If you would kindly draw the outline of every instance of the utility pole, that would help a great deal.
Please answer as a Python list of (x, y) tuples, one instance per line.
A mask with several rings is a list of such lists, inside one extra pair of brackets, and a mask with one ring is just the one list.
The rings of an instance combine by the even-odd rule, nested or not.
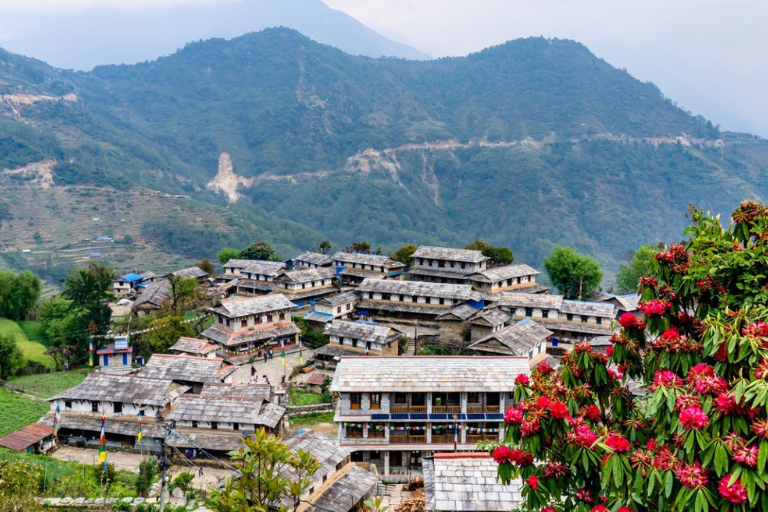
[[(165, 500), (165, 495), (167, 483), (167, 471), (169, 468), (167, 441), (171, 434), (171, 432), (174, 427), (173, 422), (164, 422), (163, 426), (164, 428), (164, 435), (162, 439), (162, 456), (160, 462), (160, 468), (162, 472), (161, 479), (159, 511), (164, 512)], [(159, 417), (159, 410), (158, 415)]]
[(579, 295), (578, 299), (581, 300), (582, 300), (582, 294), (583, 280), (583, 276), (581, 276), (580, 279), (579, 291)]

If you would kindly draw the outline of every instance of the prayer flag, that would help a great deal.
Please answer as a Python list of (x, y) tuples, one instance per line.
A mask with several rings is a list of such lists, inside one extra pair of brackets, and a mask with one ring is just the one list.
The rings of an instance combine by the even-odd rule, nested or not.
[(142, 410), (139, 410), (137, 424), (137, 442), (141, 442), (143, 436), (142, 429), (142, 420), (141, 422), (142, 416)]
[(106, 469), (106, 450), (105, 427), (105, 423), (106, 419), (102, 411), (101, 423), (100, 440), (98, 454), (98, 461), (104, 463)]

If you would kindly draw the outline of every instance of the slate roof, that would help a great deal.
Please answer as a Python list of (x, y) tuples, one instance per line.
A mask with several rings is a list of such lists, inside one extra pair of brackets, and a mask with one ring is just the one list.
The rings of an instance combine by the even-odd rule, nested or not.
[(360, 296), (356, 293), (352, 291), (349, 291), (326, 297), (317, 302), (327, 305), (335, 307), (341, 305), (360, 300)]
[(209, 343), (207, 340), (185, 337), (181, 337), (177, 342), (168, 349), (170, 351), (175, 351), (192, 354), (205, 354), (217, 350), (217, 345)]
[(208, 275), (205, 271), (196, 266), (192, 266), (187, 268), (178, 270), (171, 274), (178, 277), (195, 278), (202, 278)]
[[(99, 417), (80, 414), (73, 414), (62, 412), (60, 415), (60, 428), (75, 430), (82, 430), (94, 432), (98, 432), (100, 429), (101, 422)], [(105, 423), (105, 431), (109, 440), (109, 434), (117, 434), (131, 436), (135, 436), (137, 432), (137, 423), (135, 417), (130, 419), (124, 418), (117, 418), (107, 416)], [(148, 416), (142, 420), (142, 432), (143, 436), (155, 438), (160, 438), (163, 436), (162, 425), (153, 418)], [(39, 423), (52, 426), (54, 422), (55, 413), (49, 412), (39, 420)]]
[(402, 263), (392, 259), (385, 255), (363, 254), (358, 253), (336, 252), (331, 258), (333, 262), (352, 263), (377, 266), (378, 267), (384, 266), (385, 270), (388, 269), (402, 267), (406, 266)]
[(482, 325), (493, 327), (506, 323), (512, 319), (511, 315), (500, 308), (496, 308), (492, 309), (484, 309), (479, 311), (475, 310), (476, 314), (468, 320), (471, 324)]
[(226, 371), (230, 367), (222, 365), (223, 360), (219, 358), (206, 358), (184, 355), (156, 354), (152, 355), (140, 372), (139, 376), (166, 379), (178, 381), (200, 383), (216, 382), (222, 379), (222, 371)]
[(325, 512), (331, 510), (335, 512), (347, 512), (354, 509), (356, 504), (372, 494), (379, 481), (377, 476), (372, 473), (353, 463), (349, 463), (311, 495), (307, 499), (310, 503), (304, 503), (298, 508), (299, 512)]
[(292, 335), (300, 333), (300, 329), (295, 324), (291, 323), (286, 325), (270, 328), (253, 329), (248, 331), (240, 331), (233, 333), (227, 331), (216, 325), (210, 327), (201, 333), (201, 336), (205, 337), (223, 345), (228, 346), (237, 345), (249, 342)]
[(524, 276), (534, 276), (539, 274), (539, 272), (526, 264), (516, 264), (514, 265), (508, 265), (486, 269), (472, 274), (469, 277), (470, 280), (488, 283), (492, 283)]
[(213, 431), (193, 429), (177, 428), (174, 432), (175, 435), (168, 439), (168, 445), (181, 449), (193, 448), (226, 452), (235, 451), (244, 446), (242, 438), (245, 431), (233, 431), (221, 430)]
[(514, 380), (520, 373), (529, 374), (529, 365), (526, 357), (435, 356), (383, 356), (375, 357), (343, 357), (337, 367), (331, 387), (333, 392), (426, 392), (432, 391), (504, 392), (514, 388)]
[(296, 284), (309, 283), (313, 281), (320, 281), (335, 277), (336, 273), (335, 269), (331, 267), (323, 267), (319, 268), (301, 268), (294, 270), (284, 272), (276, 278), (276, 281), (281, 282), (286, 282)]
[(640, 299), (640, 295), (636, 294), (628, 294), (626, 295), (618, 295), (614, 298), (621, 304), (620, 309), (626, 312), (631, 312), (637, 310)]
[(424, 459), (425, 511), (449, 511), (506, 512), (513, 509), (522, 502), (522, 483), (518, 478), (507, 485), (500, 484), (497, 475), (498, 466), (487, 453), (436, 453), (433, 457)]
[(39, 423), (32, 423), (17, 431), (0, 438), (0, 446), (17, 451), (24, 451), (29, 447), (46, 438), (53, 435), (53, 427)]
[(325, 335), (330, 336), (338, 336), (342, 338), (350, 338), (363, 340), (374, 343), (385, 344), (398, 338), (402, 335), (389, 327), (358, 322), (339, 320), (334, 320), (331, 324), (325, 331)]
[(586, 323), (578, 321), (546, 320), (548, 319), (537, 318), (538, 321), (555, 331), (572, 332), (583, 334), (602, 336), (606, 336), (611, 335), (613, 331), (610, 324), (606, 323), (599, 325), (595, 323)]
[(382, 272), (378, 270), (364, 269), (358, 268), (346, 267), (341, 273), (342, 277), (346, 277), (350, 276), (364, 278), (380, 278), (386, 275), (387, 271)]
[(466, 320), (474, 315), (478, 313), (478, 309), (474, 307), (470, 306), (466, 304), (463, 304), (458, 306), (439, 314), (437, 317), (437, 320)]
[[(306, 430), (296, 436), (286, 440), (284, 442), (291, 452), (295, 454), (301, 449), (310, 452), (311, 456), (317, 461), (320, 467), (313, 477), (313, 481), (322, 481), (323, 475), (331, 475), (337, 471), (336, 466), (346, 460), (351, 454), (350, 450), (344, 447), (338, 446), (335, 440), (320, 435), (310, 430)], [(285, 468), (284, 473), (289, 476), (295, 477), (296, 475), (292, 468)]]
[(166, 419), (178, 421), (188, 421), (234, 423), (241, 423), (263, 425), (272, 428), (278, 425), (284, 414), (286, 409), (281, 406), (261, 400), (247, 400), (243, 396), (231, 397), (218, 397), (195, 395), (181, 395)]
[(348, 349), (339, 345), (330, 343), (325, 345), (314, 350), (314, 356), (326, 356), (332, 358), (339, 357), (339, 358), (347, 356), (360, 356), (362, 352)]
[(391, 312), (408, 313), (431, 315), (437, 315), (447, 310), (446, 306), (440, 305), (421, 304), (409, 302), (401, 302), (374, 300), (362, 300), (355, 305), (356, 309), (380, 311), (386, 314)]
[(613, 318), (615, 314), (615, 307), (613, 304), (604, 302), (589, 302), (573, 300), (563, 300), (560, 311), (566, 314), (582, 315), (609, 318)]
[(489, 260), (489, 257), (482, 255), (481, 251), (449, 248), (429, 246), (419, 246), (412, 256), (414, 258), (437, 259), (444, 260), (477, 263)]
[[(494, 352), (503, 355), (514, 355), (521, 356), (525, 355), (534, 347), (554, 333), (530, 319), (524, 319), (479, 339), (466, 348), (484, 352)], [(499, 347), (489, 346), (489, 342), (495, 342), (499, 343), (508, 348), (505, 350)]]
[(277, 269), (281, 269), (285, 268), (285, 263), (281, 262), (274, 262), (262, 260), (234, 259), (230, 259), (227, 263), (222, 266), (225, 268), (229, 268), (242, 269), (246, 268), (250, 266), (263, 265), (266, 267), (271, 267)]
[(212, 312), (230, 318), (239, 318), (245, 316), (267, 313), (280, 310), (292, 309), (297, 307), (281, 293), (274, 293), (266, 295), (254, 297), (230, 299), (222, 301), (220, 305), (208, 309)]
[[(461, 281), (462, 283), (466, 281), (470, 274), (465, 270), (460, 269), (458, 270), (437, 270), (429, 268), (411, 268), (408, 272), (408, 276), (426, 276), (452, 279)], [(411, 279), (418, 281), (421, 279)]]
[(90, 373), (82, 383), (48, 399), (48, 401), (63, 400), (107, 401), (157, 406), (166, 406), (169, 402), (169, 393), (175, 386), (170, 378), (156, 378), (160, 376), (113, 374), (97, 372)]
[(364, 292), (385, 293), (409, 296), (423, 296), (441, 298), (446, 298), (464, 300), (469, 300), (473, 295), (472, 287), (468, 285), (452, 284), (430, 283), (413, 281), (370, 279), (364, 280), (358, 287), (358, 292)]
[(269, 401), (271, 396), (271, 386), (265, 382), (237, 384), (213, 382), (204, 384), (200, 393), (201, 397), (212, 397), (235, 398), (256, 401)]
[(307, 251), (297, 256), (294, 260), (298, 262), (305, 262), (310, 263), (315, 265), (324, 266), (332, 264), (332, 258), (328, 255), (310, 251)]
[(142, 272), (140, 275), (142, 279), (142, 280), (146, 280), (153, 279), (157, 277), (155, 273), (151, 271), (145, 271), (147, 272)]
[(163, 279), (158, 281), (152, 282), (147, 285), (134, 303), (133, 307), (135, 308), (145, 304), (160, 306), (165, 302), (170, 299), (170, 283), (165, 279)]
[(553, 309), (559, 310), (563, 303), (563, 296), (559, 295), (539, 294), (529, 294), (506, 292), (502, 292), (488, 298), (488, 300), (503, 307), (508, 307), (512, 308), (523, 307)]

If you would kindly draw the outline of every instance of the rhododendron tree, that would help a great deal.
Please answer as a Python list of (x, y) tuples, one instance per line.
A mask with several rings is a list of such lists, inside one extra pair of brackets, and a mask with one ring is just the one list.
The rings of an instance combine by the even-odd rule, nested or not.
[(730, 225), (724, 228), (719, 218), (691, 208), (692, 225), (686, 229), (687, 242), (665, 247), (653, 258), (651, 275), (639, 279), (640, 315), (625, 314), (619, 318), (608, 354), (599, 353), (586, 343), (580, 343), (564, 358), (558, 371), (542, 363), (530, 377), (516, 380), (513, 406), (505, 412), (505, 434), (501, 443), (484, 443), (499, 465), (500, 480), (523, 479), (524, 510), (562, 512), (567, 510), (623, 512), (657, 510), (725, 511), (768, 510), (768, 245), (768, 208), (746, 201), (733, 213)]

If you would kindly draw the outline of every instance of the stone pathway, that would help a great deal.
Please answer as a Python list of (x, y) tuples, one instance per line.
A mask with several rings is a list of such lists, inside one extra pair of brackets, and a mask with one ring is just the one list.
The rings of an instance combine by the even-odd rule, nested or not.
[[(255, 369), (258, 382), (264, 382), (264, 375), (266, 375), (272, 385), (276, 387), (281, 385), (284, 374), (289, 376), (293, 368), (299, 364), (299, 351), (286, 354), (286, 366), (284, 370), (280, 356), (280, 350), (273, 350), (273, 359), (268, 359), (266, 363), (262, 360), (256, 360), (253, 364), (248, 363), (241, 365), (233, 374), (233, 379), (238, 382), (247, 384), (250, 380), (250, 370), (252, 365)], [(313, 353), (310, 349), (304, 348), (303, 353), (304, 362), (312, 358)]]

